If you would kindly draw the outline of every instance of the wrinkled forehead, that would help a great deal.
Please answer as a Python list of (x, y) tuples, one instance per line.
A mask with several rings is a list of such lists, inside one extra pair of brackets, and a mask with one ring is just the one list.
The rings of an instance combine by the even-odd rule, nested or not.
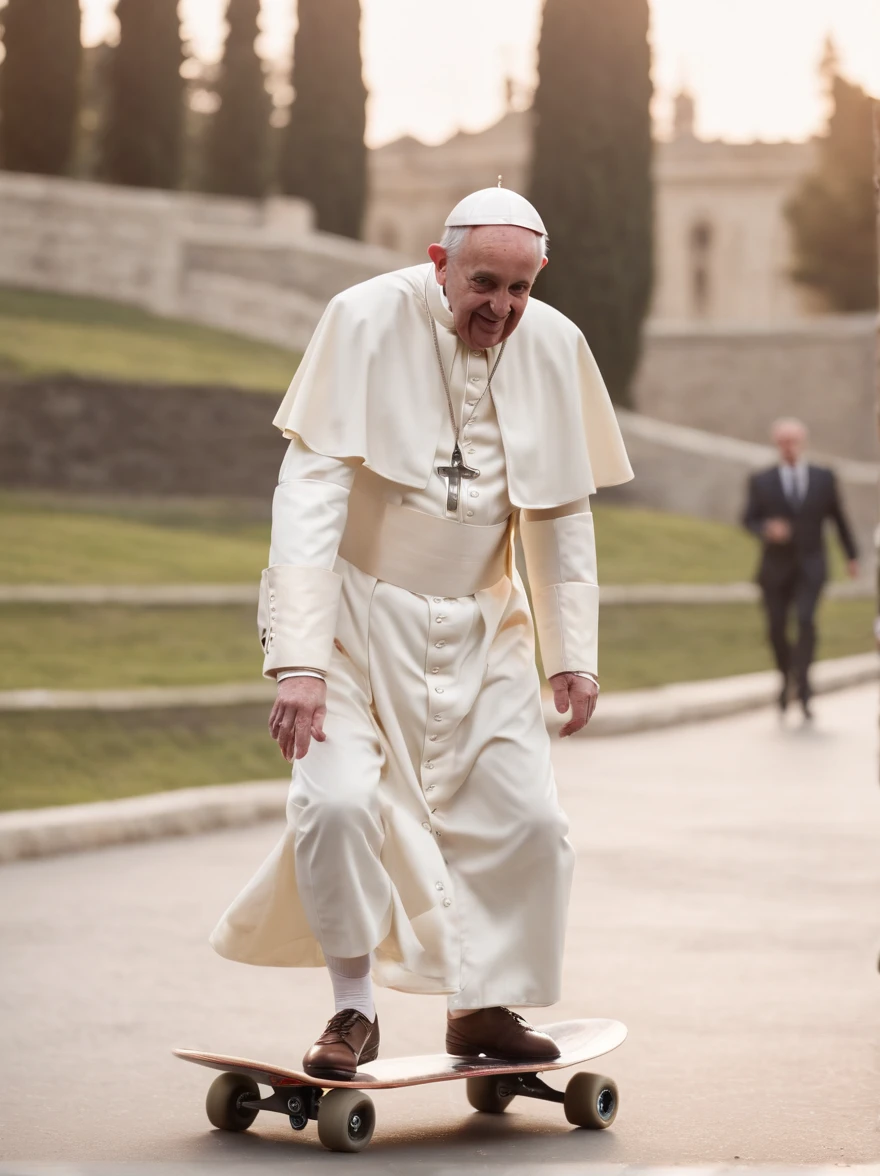
[(523, 268), (531, 278), (540, 259), (540, 235), (529, 229), (516, 226), (473, 226), (466, 238), (459, 255), (461, 263), (469, 268), (478, 267), (493, 272), (504, 273)]

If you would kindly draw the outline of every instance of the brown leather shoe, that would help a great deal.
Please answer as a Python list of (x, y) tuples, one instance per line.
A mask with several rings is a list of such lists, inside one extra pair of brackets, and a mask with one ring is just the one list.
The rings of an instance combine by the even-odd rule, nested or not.
[(488, 1057), (514, 1061), (524, 1060), (549, 1061), (559, 1057), (560, 1051), (555, 1041), (549, 1036), (532, 1028), (521, 1016), (503, 1007), (485, 1008), (457, 1018), (448, 1018), (446, 1038), (447, 1053), (459, 1057), (476, 1057), (483, 1053)]
[(378, 1018), (372, 1023), (358, 1010), (347, 1009), (335, 1014), (328, 1023), (326, 1029), (304, 1056), (303, 1069), (310, 1076), (344, 1081), (353, 1079), (360, 1065), (375, 1060), (378, 1056), (380, 1040)]

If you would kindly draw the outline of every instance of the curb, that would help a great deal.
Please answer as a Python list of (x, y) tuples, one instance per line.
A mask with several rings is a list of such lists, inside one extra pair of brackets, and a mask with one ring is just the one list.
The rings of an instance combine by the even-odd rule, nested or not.
[[(0, 584), (0, 605), (18, 604), (31, 605), (115, 605), (157, 607), (187, 607), (247, 605), (257, 606), (258, 585), (205, 583), (186, 585), (92, 585)], [(627, 605), (752, 603), (760, 600), (760, 590), (755, 582), (731, 582), (718, 584), (658, 583), (600, 586), (600, 601), (602, 606), (623, 606)], [(855, 581), (834, 581), (828, 584), (824, 594), (827, 599), (843, 600), (872, 599), (877, 594), (873, 581), (862, 579)]]
[(0, 863), (21, 859), (47, 856), (173, 836), (185, 836), (233, 826), (237, 827), (284, 816), (289, 780), (281, 780), (200, 787), (101, 802), (0, 813)]
[[(285, 780), (199, 787), (103, 802), (0, 813), (0, 863), (105, 847), (123, 843), (197, 834), (228, 827), (237, 827), (284, 816), (289, 783)], [(607, 694), (584, 736), (595, 737), (622, 735), (709, 720), (774, 705), (779, 687), (776, 672), (764, 672), (714, 680), (676, 684), (649, 690)], [(874, 653), (817, 663), (813, 668), (813, 686), (818, 695), (880, 679), (880, 662)], [(548, 729), (555, 734), (565, 721), (545, 698), (544, 713)]]
[[(615, 736), (710, 720), (775, 705), (780, 689), (778, 671), (764, 671), (713, 680), (677, 683), (645, 690), (616, 692), (606, 694), (588, 727), (582, 734), (586, 737)], [(880, 660), (876, 654), (868, 653), (814, 663), (811, 672), (812, 689), (818, 695), (880, 680)], [(554, 734), (567, 720), (555, 710), (551, 699), (544, 698), (544, 719), (549, 730)]]
[(76, 690), (23, 689), (0, 692), (0, 712), (20, 711), (69, 710), (121, 711), (243, 705), (254, 703), (271, 703), (276, 696), (276, 684), (262, 679), (256, 682), (228, 683), (207, 686), (147, 687), (128, 689)]

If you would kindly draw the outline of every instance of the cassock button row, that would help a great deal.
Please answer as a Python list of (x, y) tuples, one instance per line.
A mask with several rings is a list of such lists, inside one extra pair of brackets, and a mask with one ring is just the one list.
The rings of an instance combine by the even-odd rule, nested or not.
[(445, 692), (443, 687), (436, 687), (435, 690), (436, 693), (441, 694)]
[(445, 646), (446, 642), (445, 640), (441, 640), (436, 642), (435, 643), (435, 648), (442, 648)]
[(430, 792), (433, 791), (435, 786), (432, 784), (430, 784), (426, 786), (426, 792)]
[(474, 512), (473, 510), (468, 510), (466, 513), (468, 517), (469, 517), (473, 516)]
[(441, 603), (443, 598), (439, 597), (434, 597), (433, 600), (436, 603)]
[(434, 763), (431, 761), (427, 761), (425, 765), (426, 769), (430, 770), (434, 768)]
[(475, 490), (471, 490), (470, 492), (470, 496), (475, 498), (479, 496), (479, 492)]
[(429, 735), (429, 740), (432, 741), (437, 741), (439, 737), (439, 736), (435, 734), (430, 736)]
[(432, 667), (431, 670), (431, 674), (435, 674), (439, 673), (439, 667)]
[(437, 722), (442, 722), (442, 716), (440, 715), (435, 715), (433, 719)]
[(452, 901), (448, 898), (443, 899), (443, 905), (446, 909), (452, 905)]
[(430, 831), (430, 825), (428, 821), (422, 823), (422, 828), (426, 831)]
[(443, 891), (444, 889), (444, 884), (439, 881), (435, 883), (435, 889), (438, 891)]
[(484, 353), (483, 352), (479, 350), (472, 350), (471, 354), (476, 357), (480, 356)]

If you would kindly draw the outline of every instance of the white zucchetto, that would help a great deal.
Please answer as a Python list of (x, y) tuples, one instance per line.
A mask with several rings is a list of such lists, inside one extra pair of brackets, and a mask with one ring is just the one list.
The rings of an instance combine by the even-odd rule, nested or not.
[(456, 227), (490, 225), (508, 225), (522, 227), (543, 235), (548, 235), (542, 220), (534, 206), (522, 196), (511, 190), (499, 187), (491, 187), (470, 194), (457, 204), (445, 222), (446, 227)]

